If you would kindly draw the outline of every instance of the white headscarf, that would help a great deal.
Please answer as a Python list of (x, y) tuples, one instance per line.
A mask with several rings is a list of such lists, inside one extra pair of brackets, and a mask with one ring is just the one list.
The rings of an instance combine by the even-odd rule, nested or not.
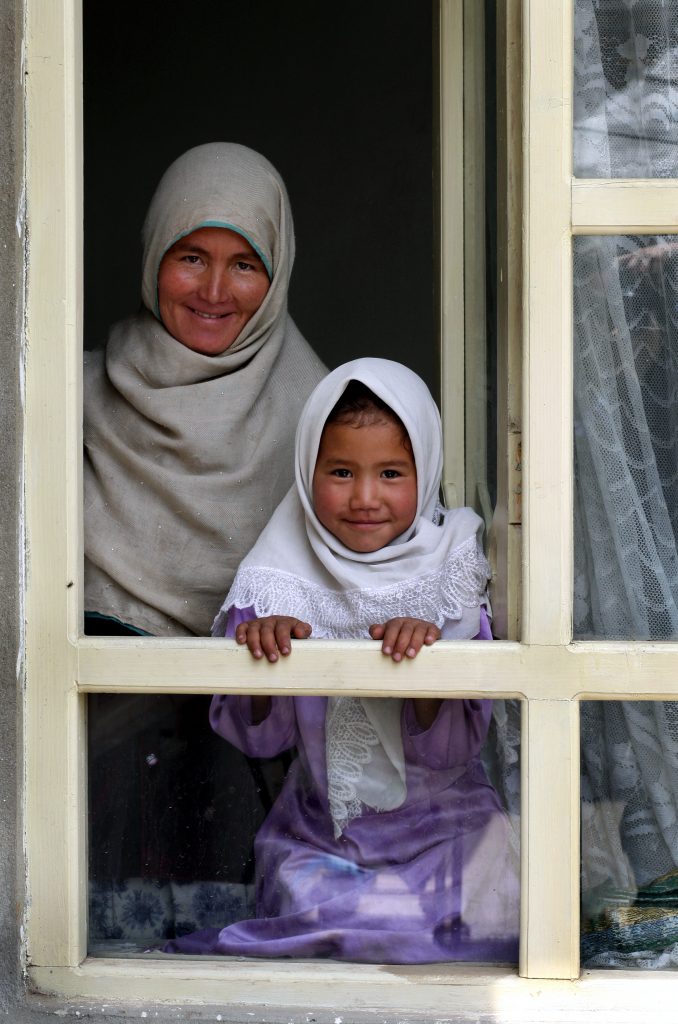
[[(321, 381), (308, 400), (301, 415), (295, 439), (295, 484), (241, 565), (214, 626), (217, 633), (230, 607), (253, 607), (258, 618), (273, 614), (294, 616), (310, 623), (315, 638), (367, 638), (369, 626), (399, 616), (417, 617), (446, 627), (446, 638), (469, 639), (478, 633), (489, 568), (481, 549), (482, 521), (471, 508), (444, 510), (437, 504), (442, 463), (442, 434), (439, 412), (424, 382), (408, 368), (391, 360), (362, 358), (340, 366)], [(322, 433), (328, 415), (351, 381), (360, 381), (389, 406), (402, 421), (409, 436), (417, 473), (417, 515), (407, 531), (376, 552), (358, 553), (347, 548), (319, 522), (312, 505), (312, 481)], [(392, 699), (330, 699), (327, 718), (328, 789), (335, 830), (341, 831), (364, 803), (384, 811), (400, 805), (405, 795), (405, 772), (400, 723), (400, 702)]]
[[(294, 256), (294, 236), (289, 202), (282, 179), (266, 159), (244, 146), (214, 142), (188, 151), (169, 167), (156, 190), (145, 221), (142, 290), (144, 310), (112, 329), (105, 351), (86, 353), (84, 410), (85, 466), (85, 608), (157, 635), (206, 635), (220, 599), (245, 554), (292, 481), (292, 440), (300, 408), (325, 370), (287, 314), (287, 292)], [(266, 297), (233, 344), (222, 355), (208, 356), (193, 351), (168, 334), (158, 317), (157, 276), (162, 257), (180, 237), (205, 226), (225, 227), (241, 234), (260, 255), (272, 281)]]

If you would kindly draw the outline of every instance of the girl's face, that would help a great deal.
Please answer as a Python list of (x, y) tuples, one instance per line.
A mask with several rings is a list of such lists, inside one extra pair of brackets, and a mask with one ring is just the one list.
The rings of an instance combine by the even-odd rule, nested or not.
[(358, 427), (350, 424), (332, 423), (324, 427), (313, 477), (313, 503), (315, 512), (322, 525), (348, 548), (356, 552), (365, 553), (377, 551), (405, 532), (414, 520), (417, 508), (417, 475), (412, 453), (400, 427), (392, 421), (386, 420)]
[(164, 326), (173, 337), (191, 350), (210, 356), (219, 355), (230, 347), (262, 303), (270, 284), (267, 272), (260, 258), (242, 236), (226, 228), (209, 227), (196, 230), (175, 243), (162, 258), (158, 275), (158, 300), (160, 317)]

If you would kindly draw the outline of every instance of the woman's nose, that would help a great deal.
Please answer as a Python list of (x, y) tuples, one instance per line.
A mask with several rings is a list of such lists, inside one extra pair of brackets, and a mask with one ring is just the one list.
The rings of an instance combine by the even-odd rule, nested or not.
[(228, 298), (229, 292), (229, 278), (227, 273), (221, 268), (214, 266), (209, 266), (201, 276), (200, 285), (200, 294), (205, 300), (215, 304), (224, 301)]

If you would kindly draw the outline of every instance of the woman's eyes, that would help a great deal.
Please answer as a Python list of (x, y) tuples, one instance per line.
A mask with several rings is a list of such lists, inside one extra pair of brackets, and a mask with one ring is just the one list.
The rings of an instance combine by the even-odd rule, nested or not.
[[(180, 261), (192, 266), (196, 266), (201, 265), (203, 261), (200, 255), (193, 253), (185, 253), (180, 257)], [(244, 260), (238, 260), (232, 265), (236, 270), (244, 272), (256, 271), (258, 268), (255, 264)]]

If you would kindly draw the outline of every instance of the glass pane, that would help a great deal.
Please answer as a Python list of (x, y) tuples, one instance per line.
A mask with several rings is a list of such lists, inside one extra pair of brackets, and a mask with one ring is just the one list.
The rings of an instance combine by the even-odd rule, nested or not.
[(308, 698), (276, 698), (260, 723), (249, 698), (215, 698), (210, 712), (210, 698), (98, 695), (89, 697), (90, 805), (90, 952), (105, 955), (157, 950), (210, 955), (324, 957), (367, 962), (516, 961), (518, 936), (519, 705), (515, 702), (488, 701), (445, 701), (420, 722), (421, 701)]
[[(262, 1), (256, 4), (224, 0), (209, 5), (209, 32), (201, 18), (190, 17), (182, 0), (116, 0), (115, 17), (97, 0), (83, 0), (85, 195), (85, 349), (101, 346), (114, 323), (133, 314), (140, 305), (141, 229), (154, 188), (171, 162), (191, 147), (214, 141), (239, 142), (265, 155), (279, 171), (290, 195), (297, 251), (289, 289), (289, 310), (299, 330), (329, 367), (367, 353), (409, 362), (434, 390), (437, 385), (436, 311), (433, 299), (434, 231), (432, 5), (408, 0), (345, 0), (340, 17), (328, 18), (322, 3)], [(179, 75), (200, 66), (200, 96), (177, 85)], [(377, 246), (379, 270), (355, 272), (365, 250)], [(238, 39), (238, 46), (230, 45), (226, 70), (223, 41)]]
[(678, 70), (678, 0), (575, 0), (574, 151), (574, 173), (581, 177), (661, 177), (675, 177), (678, 173), (678, 92), (676, 85)]
[[(156, 636), (206, 635), (238, 565), (293, 481), (292, 442), (300, 409), (322, 370), (298, 333), (329, 368), (362, 355), (381, 356), (411, 365), (437, 392), (439, 356), (433, 297), (433, 8), (406, 0), (350, 1), (334, 24), (318, 4), (245, 4), (222, 0), (210, 14), (210, 32), (176, 0), (119, 0), (114, 20), (96, 0), (85, 0), (83, 13), (85, 192), (85, 374), (84, 383), (85, 611), (109, 618)], [(251, 266), (266, 294), (247, 297), (228, 275), (207, 295), (204, 278), (184, 304), (174, 283), (158, 290), (158, 269), (180, 238), (190, 238), (213, 258), (227, 253), (213, 237), (225, 234), (252, 261), (249, 237), (264, 258)], [(176, 84), (187, 68), (200, 66), (201, 96)], [(181, 155), (222, 139), (222, 150), (175, 167)], [(251, 148), (276, 165), (284, 186), (259, 158), (223, 151), (228, 144)], [(368, 270), (361, 253), (378, 238), (379, 267)], [(228, 85), (224, 79), (223, 40), (239, 39), (228, 59)], [(171, 165), (175, 174), (149, 207), (156, 185)], [(139, 273), (142, 223), (145, 227), (144, 275)], [(199, 267), (198, 252), (173, 254)], [(295, 225), (281, 196), (287, 189)], [(276, 271), (268, 283), (265, 256)]]
[(575, 638), (674, 639), (678, 634), (678, 553), (675, 546), (678, 523), (678, 237), (578, 237), (574, 239), (574, 354), (575, 580), (573, 617)]
[(678, 702), (644, 702), (587, 702), (582, 704), (582, 963), (583, 967), (678, 968)]

